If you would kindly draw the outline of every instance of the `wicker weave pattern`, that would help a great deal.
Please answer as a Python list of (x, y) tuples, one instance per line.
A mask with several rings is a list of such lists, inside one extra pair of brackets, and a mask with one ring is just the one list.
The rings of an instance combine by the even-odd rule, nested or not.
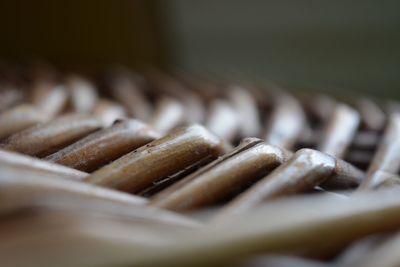
[[(148, 74), (142, 78), (123, 69), (91, 80), (76, 75), (64, 76), (50, 72), (33, 72), (28, 80), (7, 80), (9, 85), (25, 87), (30, 90), (2, 88), (1, 94), (0, 135), (0, 192), (1, 202), (0, 237), (5, 241), (0, 244), (0, 260), (8, 266), (64, 266), (187, 265), (290, 266), (394, 266), (400, 263), (396, 250), (399, 246), (400, 198), (398, 194), (400, 159), (400, 117), (395, 102), (376, 101), (368, 98), (337, 99), (324, 95), (312, 94), (294, 95), (280, 88), (263, 88), (189, 78), (178, 78), (159, 73)], [(26, 257), (18, 257), (20, 251), (26, 251)], [(81, 257), (69, 257), (80, 253)]]

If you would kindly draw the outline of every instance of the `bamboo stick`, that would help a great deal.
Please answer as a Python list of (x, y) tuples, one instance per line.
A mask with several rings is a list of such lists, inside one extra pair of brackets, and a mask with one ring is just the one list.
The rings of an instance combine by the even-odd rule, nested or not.
[(367, 177), (360, 187), (360, 190), (367, 190), (374, 187), (382, 182), (381, 180), (382, 176), (378, 174), (381, 172), (392, 173), (394, 174), (398, 172), (400, 168), (400, 139), (398, 138), (400, 134), (400, 113), (393, 113), (389, 118), (388, 124), (385, 130), (383, 138), (374, 156), (371, 164), (367, 172)]
[(350, 107), (346, 105), (342, 104), (337, 104), (332, 115), (325, 128), (320, 144), (318, 145), (318, 149), (322, 152), (326, 153), (338, 158), (343, 158), (354, 137), (360, 122), (360, 116), (357, 111)]
[(89, 183), (100, 185), (134, 193), (149, 187), (152, 183), (160, 180), (168, 175), (172, 175), (180, 170), (193, 164), (207, 157), (217, 157), (225, 152), (224, 145), (221, 140), (201, 126), (197, 125), (187, 127), (183, 127), (160, 139), (154, 141), (122, 157), (98, 170), (85, 179)]
[(65, 115), (47, 123), (34, 126), (11, 136), (3, 142), (0, 147), (5, 149), (23, 153), (29, 155), (43, 157), (55, 152), (60, 149), (101, 128), (101, 122), (94, 117), (88, 115), (72, 114), (70, 115)]
[(66, 177), (69, 179), (80, 180), (87, 176), (88, 174), (84, 172), (57, 164), (25, 155), (0, 149), (0, 164), (5, 164), (14, 166), (29, 170), (42, 171), (51, 174), (58, 175), (62, 177)]
[(45, 122), (49, 118), (45, 114), (37, 109), (31, 105), (27, 104), (22, 104), (8, 110), (4, 111), (0, 114), (0, 140), (1, 140), (14, 134), (37, 124)]
[(45, 158), (46, 160), (74, 168), (82, 171), (91, 172), (120, 157), (131, 151), (152, 141), (159, 137), (159, 135), (147, 125), (137, 120), (127, 120), (123, 121), (120, 121), (110, 127), (93, 133)]
[(267, 128), (267, 132), (264, 138), (268, 144), (274, 145), (280, 147), (287, 149), (292, 149), (297, 141), (298, 138), (302, 130), (305, 119), (304, 113), (300, 105), (297, 100), (293, 97), (285, 94), (286, 95), (277, 95), (275, 101), (276, 101), (274, 109), (269, 120)]
[(257, 144), (245, 143), (235, 150), (227, 157), (223, 157), (216, 163), (212, 162), (207, 166), (192, 175), (185, 178), (159, 195), (151, 200), (150, 205), (178, 211), (187, 210), (213, 204), (230, 196), (242, 187), (245, 187), (268, 173), (287, 159), (288, 155), (279, 148), (261, 143), (253, 142)]

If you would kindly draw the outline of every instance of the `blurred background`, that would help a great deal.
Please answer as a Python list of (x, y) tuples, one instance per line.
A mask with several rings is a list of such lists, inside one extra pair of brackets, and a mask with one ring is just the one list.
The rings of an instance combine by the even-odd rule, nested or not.
[(24, 63), (39, 59), (44, 59), (61, 68), (81, 67), (102, 68), (111, 64), (123, 64), (137, 69), (153, 67), (171, 71), (183, 71), (201, 75), (231, 77), (238, 80), (273, 81), (295, 89), (309, 89), (341, 92), (356, 91), (383, 96), (400, 97), (400, 1), (376, 1), (372, 0), (356, 1), (279, 0), (269, 1), (255, 0), (251, 1), (237, 0), (214, 1), (208, 0), (135, 1), (131, 0), (109, 1), (13, 1), (0, 2), (0, 59), (5, 62)]

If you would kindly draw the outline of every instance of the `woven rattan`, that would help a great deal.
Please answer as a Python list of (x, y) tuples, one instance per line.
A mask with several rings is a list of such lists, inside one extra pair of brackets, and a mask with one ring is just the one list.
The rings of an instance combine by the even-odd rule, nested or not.
[(400, 237), (397, 233), (400, 229), (400, 122), (399, 105), (393, 100), (374, 99), (363, 96), (341, 97), (287, 90), (276, 86), (265, 86), (170, 75), (154, 71), (137, 75), (123, 68), (95, 75), (71, 74), (51, 69), (21, 69), (12, 73), (3, 73), (0, 94), (0, 266), (333, 266), (400, 266)]

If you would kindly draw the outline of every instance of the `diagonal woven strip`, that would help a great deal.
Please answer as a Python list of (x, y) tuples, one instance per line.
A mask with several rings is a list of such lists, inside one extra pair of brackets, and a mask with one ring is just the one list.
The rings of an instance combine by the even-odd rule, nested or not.
[[(1, 104), (0, 111), (0, 261), (7, 266), (205, 266), (257, 266), (262, 263), (283, 266), (399, 266), (399, 206), (400, 178), (399, 116), (394, 99), (389, 102), (365, 97), (342, 99), (320, 94), (296, 94), (281, 88), (246, 85), (188, 77), (177, 77), (159, 72), (141, 74), (119, 69), (92, 79), (79, 75), (47, 75), (43, 72), (21, 73), (20, 80), (5, 80), (8, 89), (0, 88)], [(23, 83), (27, 89), (12, 89)], [(21, 250), (25, 251), (24, 257), (18, 257)], [(10, 95), (18, 96), (8, 101)]]

